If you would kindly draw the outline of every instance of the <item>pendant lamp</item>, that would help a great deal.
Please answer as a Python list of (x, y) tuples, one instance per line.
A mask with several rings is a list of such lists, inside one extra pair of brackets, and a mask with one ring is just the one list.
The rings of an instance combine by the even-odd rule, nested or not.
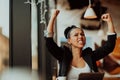
[(85, 13), (84, 16), (85, 19), (93, 19), (97, 18), (97, 17), (92, 7), (91, 0), (89, 0), (89, 3), (88, 8), (87, 8)]

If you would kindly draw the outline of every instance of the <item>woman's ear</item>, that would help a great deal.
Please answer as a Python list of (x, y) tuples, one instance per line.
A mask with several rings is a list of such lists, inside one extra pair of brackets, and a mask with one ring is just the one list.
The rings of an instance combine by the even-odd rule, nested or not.
[(68, 44), (71, 45), (70, 39), (67, 39)]

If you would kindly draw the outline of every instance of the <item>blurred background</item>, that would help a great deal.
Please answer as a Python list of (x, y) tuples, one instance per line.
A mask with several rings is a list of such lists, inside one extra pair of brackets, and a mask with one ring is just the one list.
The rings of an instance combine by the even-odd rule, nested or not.
[[(97, 17), (98, 18), (92, 19), (86, 19), (85, 20), (84, 15), (89, 4), (89, 0), (36, 0), (0, 0), (0, 53), (0, 80), (8, 80), (3, 78), (3, 77), (7, 77), (7, 78), (15, 76), (17, 76), (21, 77), (22, 75), (19, 75), (24, 73), (25, 73), (26, 78), (32, 74), (32, 75), (36, 75), (36, 80), (39, 78), (39, 79), (44, 80), (54, 80), (57, 74), (57, 64), (58, 66), (56, 59), (53, 58), (49, 53), (45, 46), (44, 34), (44, 30), (46, 30), (48, 22), (50, 18), (53, 9), (58, 9), (60, 10), (60, 14), (58, 15), (57, 20), (55, 24), (55, 29), (56, 35), (55, 33), (54, 39), (57, 43), (60, 46), (64, 44), (66, 44), (66, 40), (63, 34), (64, 29), (69, 26), (71, 25), (75, 25), (82, 28), (85, 32), (86, 37), (87, 39), (87, 43), (84, 47), (91, 47), (93, 50), (105, 44), (107, 32), (107, 24), (102, 21), (101, 20), (101, 15), (107, 12), (111, 14), (117, 35), (117, 39), (115, 48), (112, 53), (103, 59), (99, 61), (96, 62), (98, 65), (100, 71), (105, 72), (105, 77), (109, 78), (109, 80), (113, 80), (120, 79), (120, 30), (120, 8), (119, 10), (120, 5), (120, 1), (118, 0), (90, 0), (92, 6), (91, 6), (95, 13)], [(35, 77), (34, 79), (31, 80), (35, 80)], [(9, 75), (12, 74), (14, 75)]]

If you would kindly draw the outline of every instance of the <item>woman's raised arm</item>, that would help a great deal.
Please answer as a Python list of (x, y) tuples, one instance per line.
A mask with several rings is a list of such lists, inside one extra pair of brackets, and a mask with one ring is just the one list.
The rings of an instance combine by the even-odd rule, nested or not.
[(108, 33), (115, 33), (115, 31), (112, 19), (110, 14), (108, 13), (104, 14), (103, 14), (101, 18), (102, 18), (102, 20), (107, 22), (108, 26)]
[(52, 11), (52, 14), (49, 22), (47, 28), (47, 34), (48, 32), (47, 37), (52, 37), (54, 32), (54, 24), (58, 14), (59, 14), (60, 11), (55, 9), (55, 10)]

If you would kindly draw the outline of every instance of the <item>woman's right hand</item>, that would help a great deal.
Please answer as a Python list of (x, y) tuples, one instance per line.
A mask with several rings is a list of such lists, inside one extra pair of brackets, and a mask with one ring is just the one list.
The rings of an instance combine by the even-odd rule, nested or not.
[(56, 9), (53, 9), (52, 12), (52, 16), (50, 17), (56, 18), (60, 11)]

